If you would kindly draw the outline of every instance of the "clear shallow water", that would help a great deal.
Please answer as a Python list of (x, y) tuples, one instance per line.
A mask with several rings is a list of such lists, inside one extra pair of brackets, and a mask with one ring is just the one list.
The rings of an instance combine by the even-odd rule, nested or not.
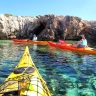
[[(96, 56), (94, 55), (81, 54), (77, 53), (73, 53), (70, 51), (59, 50), (51, 47), (45, 46), (28, 45), (29, 47), (30, 53), (33, 60), (35, 64), (42, 76), (45, 80), (53, 96), (96, 96)], [(1, 40), (0, 43), (0, 84), (3, 83), (3, 82), (7, 76), (11, 73), (14, 67), (16, 66), (20, 59), (23, 53), (26, 46), (25, 44), (16, 44), (12, 43), (14, 42)], [(95, 47), (94, 45), (93, 47)]]

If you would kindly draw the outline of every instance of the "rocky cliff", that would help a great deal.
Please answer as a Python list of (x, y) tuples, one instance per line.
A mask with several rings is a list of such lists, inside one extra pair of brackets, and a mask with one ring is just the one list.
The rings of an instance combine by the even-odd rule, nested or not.
[(0, 17), (0, 39), (7, 39), (11, 37), (13, 38), (13, 37), (21, 39), (23, 39), (27, 38), (32, 39), (34, 34), (37, 36), (38, 40), (55, 40), (57, 41), (59, 39), (66, 39), (77, 40), (79, 35), (79, 34), (83, 33), (88, 40), (94, 42), (96, 41), (96, 21), (88, 21), (82, 20), (82, 19), (78, 17), (68, 16), (59, 16), (51, 15), (37, 16), (36, 18), (20, 16), (6, 16), (1, 14)]

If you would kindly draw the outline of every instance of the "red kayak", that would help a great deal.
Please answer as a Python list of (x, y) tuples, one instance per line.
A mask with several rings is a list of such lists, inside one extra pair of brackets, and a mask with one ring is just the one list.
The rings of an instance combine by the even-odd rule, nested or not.
[(11, 39), (15, 42), (23, 43), (28, 42), (28, 39)]
[(67, 43), (68, 44), (62, 43), (57, 43), (49, 41), (50, 42), (48, 42), (50, 46), (63, 49), (70, 50), (72, 51), (85, 53), (92, 54), (96, 55), (96, 49), (88, 47), (84, 48), (79, 48), (75, 47), (71, 44)]
[(18, 43), (31, 44), (44, 45), (48, 45), (48, 42), (46, 41), (39, 41), (35, 40), (23, 39), (10, 39), (13, 40), (14, 43)]

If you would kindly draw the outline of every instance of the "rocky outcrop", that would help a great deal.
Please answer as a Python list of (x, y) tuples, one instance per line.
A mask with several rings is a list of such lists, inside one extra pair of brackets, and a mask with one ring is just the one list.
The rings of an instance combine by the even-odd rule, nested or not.
[(58, 16), (52, 15), (48, 14), (50, 15), (38, 16), (36, 18), (20, 16), (10, 16), (0, 15), (0, 39), (8, 39), (10, 37), (15, 37), (20, 39), (24, 38), (23, 39), (27, 38), (32, 39), (34, 34), (37, 36), (38, 40), (53, 40), (57, 41), (59, 39), (66, 39), (77, 40), (79, 35), (79, 34), (83, 33), (88, 40), (91, 41), (95, 42), (96, 40), (96, 21), (87, 21), (80, 19), (82, 18), (71, 16)]
[(21, 34), (21, 32), (23, 36), (23, 32), (27, 30), (25, 29), (28, 29), (28, 27), (30, 24), (31, 23), (35, 20), (34, 19), (30, 17), (18, 16), (6, 16), (2, 14), (0, 16), (0, 38), (2, 39), (6, 38), (5, 39), (9, 38), (9, 36), (14, 36), (15, 38), (17, 34)]

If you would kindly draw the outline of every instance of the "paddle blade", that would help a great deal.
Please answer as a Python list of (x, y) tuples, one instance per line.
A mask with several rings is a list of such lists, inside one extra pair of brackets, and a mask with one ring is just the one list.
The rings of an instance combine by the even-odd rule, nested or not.
[(63, 40), (59, 40), (60, 43), (65, 44), (69, 44), (67, 42)]

